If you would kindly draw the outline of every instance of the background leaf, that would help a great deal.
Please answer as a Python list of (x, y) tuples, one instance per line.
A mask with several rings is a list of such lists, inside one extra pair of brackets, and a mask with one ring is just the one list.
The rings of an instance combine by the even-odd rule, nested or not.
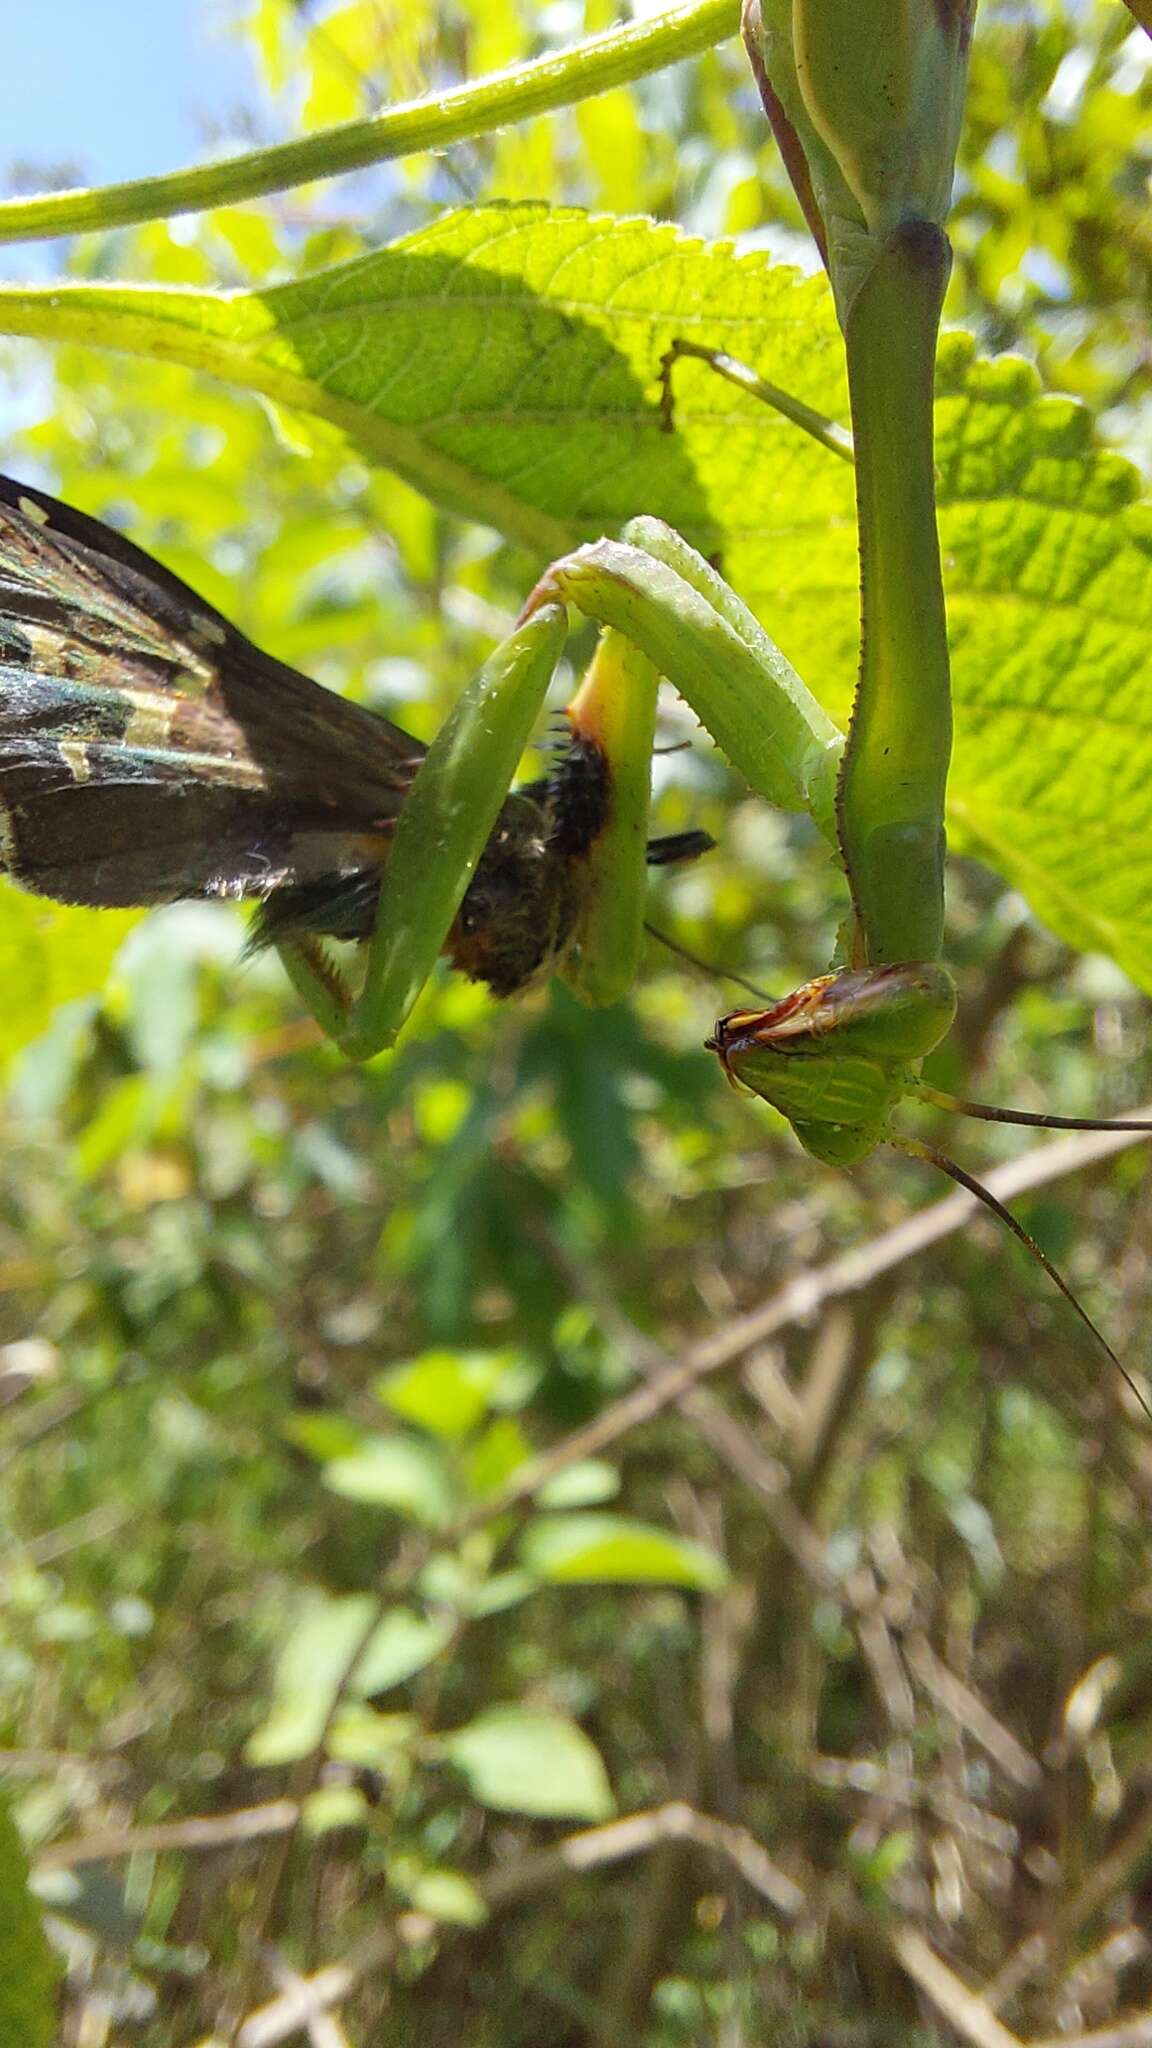
[(48, 2048), (57, 2038), (56, 1983), (61, 1972), (44, 1935), (39, 1908), (27, 1889), (28, 1867), (22, 1844), (6, 1801), (0, 1797), (0, 2042), (15, 2048)]
[(466, 1725), (440, 1738), (445, 1755), (464, 1775), (475, 1798), (490, 1808), (545, 1817), (593, 1820), (604, 1818), (614, 1807), (607, 1776), (597, 1750), (575, 1723), (558, 1714), (511, 1705), (492, 1707)]
[(526, 1531), (519, 1550), (524, 1567), (555, 1583), (661, 1583), (715, 1591), (727, 1579), (723, 1562), (712, 1553), (669, 1532), (622, 1517), (590, 1513), (537, 1517)]
[(16, 1051), (47, 1028), (62, 1005), (98, 993), (107, 980), (109, 968), (138, 914), (131, 912), (97, 913), (34, 899), (6, 882), (0, 882), (0, 981), (6, 992), (0, 1023), (0, 1073)]

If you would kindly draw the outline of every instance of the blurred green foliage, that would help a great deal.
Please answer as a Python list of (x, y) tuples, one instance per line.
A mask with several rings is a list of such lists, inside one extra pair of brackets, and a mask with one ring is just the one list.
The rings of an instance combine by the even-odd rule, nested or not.
[[(726, 1090), (700, 1042), (731, 995), (721, 965), (785, 988), (824, 967), (839, 903), (811, 829), (751, 805), (715, 754), (698, 747), (660, 759), (658, 828), (708, 827), (717, 854), (654, 887), (652, 916), (717, 969), (691, 972), (655, 945), (631, 1005), (593, 1016), (554, 986), (500, 1011), (477, 988), (439, 976), (396, 1055), (354, 1071), (315, 1039), (272, 961), (243, 957), (243, 921), (222, 907), (179, 906), (132, 925), (3, 896), (4, 1051), (18, 1045), (0, 1151), (0, 1397), (6, 1405), (0, 1665), (9, 1790), (68, 1960), (67, 2038), (179, 2048), (275, 1990), (245, 1956), (251, 1927), (305, 1971), (379, 1945), (340, 2007), (347, 2038), (504, 2048), (943, 2042), (942, 2021), (897, 1962), (886, 1930), (913, 1925), (972, 1984), (1067, 1908), (1070, 1931), (1002, 2013), (1022, 2039), (1098, 2024), (1152, 1999), (1135, 1852), (1098, 1918), (1072, 1911), (1100, 1858), (1142, 1811), (1149, 1723), (1147, 1444), (1045, 1282), (981, 1224), (751, 1348), (698, 1409), (671, 1407), (548, 1475), (549, 1453), (797, 1273), (894, 1225), (930, 1193), (920, 1172), (883, 1155), (851, 1178), (816, 1172), (772, 1118)], [(275, 653), (427, 735), (511, 618), (540, 565), (528, 550), (450, 516), (326, 425), (168, 363), (12, 341), (2, 360), (23, 426), (6, 464), (128, 528)], [(1119, 5), (983, 4), (948, 310), (988, 347), (1020, 346), (1054, 386), (1087, 399), (1129, 457), (1148, 453), (1148, 45)], [(448, 204), (544, 199), (669, 219), (812, 265), (737, 46), (550, 120), (264, 205), (77, 242), (68, 276), (265, 291), (430, 225)], [(1094, 848), (1094, 879), (1120, 899), (1104, 952), (1075, 960), (988, 868), (956, 862), (948, 939), (965, 1006), (936, 1080), (1030, 1108), (1112, 1113), (1152, 1094), (1145, 1002), (1115, 967), (1139, 922), (1145, 767), (1115, 794), (1128, 838)], [(282, 131), (332, 121), (603, 25), (613, 10), (497, 4), (302, 7), (259, 0), (245, 20)], [(1018, 1205), (1137, 1370), (1147, 1360), (1149, 1202), (1139, 1150)], [(272, 1895), (282, 1834), (132, 1852), (131, 1830), (239, 1813), (290, 1795), (305, 1817)], [(1077, 745), (1034, 844), (1034, 899), (1080, 937), (1071, 814)], [(707, 1840), (675, 1832), (549, 1859), (559, 1836), (685, 1802), (730, 1830)], [(842, 665), (853, 547), (845, 526), (838, 583), (809, 608), (810, 660)], [(1000, 675), (1012, 629), (975, 578), (964, 601)], [(1018, 1149), (1006, 1132), (944, 1133), (978, 1167)], [(52, 1848), (111, 1829), (124, 1840), (95, 1861), (52, 1860)], [(786, 1911), (740, 1831), (805, 1894)], [(1073, 648), (1047, 648), (1051, 689), (1075, 700)], [(1118, 648), (1135, 612), (1109, 601)], [(664, 738), (694, 736), (673, 703)], [(1019, 769), (1028, 739), (993, 753)]]
[(0, 1805), (0, 2039), (14, 2048), (49, 2048), (56, 2032), (54, 1992), (59, 1969), (39, 1922), (39, 1915), (27, 1888), (27, 1864), (24, 1849), (6, 1802)]

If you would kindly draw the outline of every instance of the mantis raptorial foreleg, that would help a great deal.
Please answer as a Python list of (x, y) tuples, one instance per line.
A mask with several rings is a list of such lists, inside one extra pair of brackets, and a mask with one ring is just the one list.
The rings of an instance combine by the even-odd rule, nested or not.
[[(278, 943), (297, 992), (349, 1057), (368, 1058), (393, 1042), (445, 941), (500, 818), (511, 776), (525, 748), (564, 640), (564, 605), (571, 605), (603, 628), (596, 656), (567, 714), (572, 731), (602, 766), (605, 788), (596, 827), (572, 861), (579, 899), (565, 941), (542, 961), (560, 970), (585, 1002), (618, 1001), (634, 977), (642, 931), (649, 774), (658, 676), (667, 675), (756, 792), (780, 807), (808, 810), (834, 845), (836, 776), (844, 738), (740, 600), (701, 556), (658, 520), (633, 521), (620, 540), (594, 543), (553, 564), (530, 597), (516, 629), (467, 690), (416, 775), (393, 828), (362, 990), (351, 998), (320, 948), (297, 935)], [(563, 847), (540, 858), (564, 859)]]
[(350, 999), (315, 945), (295, 938), (279, 942), (278, 949), (295, 988), (324, 1030), (350, 1058), (367, 1059), (393, 1043), (434, 965), (496, 822), (517, 766), (529, 740), (566, 636), (565, 614), (555, 605), (543, 608), (498, 649), (465, 692), (429, 750), (401, 810), (382, 877), (378, 907), (361, 990)]

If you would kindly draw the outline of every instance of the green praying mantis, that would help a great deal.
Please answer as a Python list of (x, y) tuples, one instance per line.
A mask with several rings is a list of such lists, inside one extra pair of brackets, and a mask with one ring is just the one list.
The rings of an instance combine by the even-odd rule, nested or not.
[[(258, 939), (276, 946), (302, 1002), (349, 1059), (367, 1060), (393, 1044), (442, 951), (503, 994), (554, 971), (590, 1006), (617, 1002), (635, 977), (643, 940), (646, 863), (662, 855), (646, 838), (658, 681), (668, 679), (758, 797), (808, 814), (833, 849), (846, 878), (850, 909), (830, 972), (776, 1003), (722, 1017), (709, 1041), (731, 1080), (774, 1105), (818, 1161), (852, 1167), (884, 1142), (934, 1163), (987, 1202), (1034, 1254), (1112, 1358), (1105, 1340), (1022, 1226), (952, 1160), (893, 1128), (893, 1111), (909, 1095), (981, 1115), (1012, 1115), (945, 1099), (919, 1079), (920, 1064), (951, 1028), (957, 995), (944, 963), (944, 803), (952, 736), (948, 643), (935, 515), (932, 428), (934, 355), (951, 254), (944, 231), (974, 0), (749, 0), (744, 31), (764, 102), (831, 277), (848, 361), (852, 441), (827, 423), (791, 415), (855, 462), (861, 563), (861, 662), (851, 723), (843, 735), (720, 573), (659, 519), (643, 518), (552, 563), (533, 590), (512, 633), (468, 687), (426, 755), (405, 735), (272, 662), (132, 545), (39, 492), (0, 488), (0, 856), (17, 881), (66, 900), (106, 903), (216, 894), (259, 898)], [(566, 642), (571, 610), (600, 627), (596, 654), (567, 714), (572, 740), (562, 781), (507, 795)], [(365, 941), (364, 975), (353, 991), (326, 943), (332, 937)], [(753, 373), (718, 357), (717, 370), (757, 389)], [(668, 418), (672, 363), (676, 344), (661, 370)]]
[[(745, 0), (744, 36), (766, 111), (831, 279), (845, 343), (852, 416), (861, 570), (861, 663), (849, 731), (842, 737), (750, 613), (710, 566), (669, 529), (645, 519), (552, 565), (530, 596), (517, 629), (428, 757), (436, 794), (414, 787), (384, 880), (363, 990), (349, 1003), (299, 948), (281, 948), (296, 987), (327, 1029), (355, 1056), (386, 1041), (403, 1020), (417, 987), (409, 968), (435, 958), (439, 925), (418, 940), (413, 890), (445, 818), (462, 814), (449, 761), (472, 723), (480, 747), (491, 693), (507, 699), (514, 744), (542, 691), (538, 663), (545, 634), (561, 634), (565, 604), (596, 620), (602, 630), (596, 657), (569, 716), (613, 764), (603, 824), (588, 852), (586, 886), (562, 972), (586, 1002), (614, 1001), (633, 977), (641, 933), (647, 778), (658, 676), (671, 681), (755, 792), (771, 803), (805, 809), (834, 846), (848, 882), (851, 910), (833, 971), (769, 1007), (724, 1016), (709, 1041), (730, 1079), (773, 1104), (817, 1160), (851, 1167), (883, 1142), (932, 1162), (987, 1203), (1036, 1257), (1117, 1366), (1119, 1361), (1057, 1271), (1015, 1218), (953, 1160), (892, 1128), (892, 1111), (910, 1094), (983, 1117), (1012, 1115), (949, 1100), (919, 1080), (920, 1063), (945, 1037), (955, 1017), (956, 989), (943, 963), (945, 798), (952, 732), (948, 639), (935, 510), (932, 409), (935, 350), (951, 258), (945, 228), (976, 0)], [(470, 872), (484, 845), (460, 831), (458, 873)], [(720, 358), (716, 368), (755, 389), (753, 374)], [(798, 419), (846, 453), (834, 429)], [(672, 348), (663, 367), (666, 416), (670, 411)]]
[(720, 1026), (715, 1043), (729, 1073), (779, 1104), (816, 1157), (851, 1164), (878, 1143), (914, 1063), (941, 1040), (956, 1004), (943, 966), (944, 801), (951, 744), (950, 673), (934, 499), (932, 412), (935, 347), (951, 255), (943, 229), (963, 101), (972, 0), (764, 0), (749, 0), (744, 27), (754, 73), (832, 281), (847, 357), (853, 419), (861, 559), (862, 665), (846, 740), (724, 580), (673, 532), (644, 518), (552, 565), (533, 591), (515, 631), (461, 701), (415, 782), (394, 831), (361, 991), (350, 999), (315, 952), (294, 942), (280, 948), (298, 991), (349, 1055), (362, 1057), (392, 1041), (447, 933), (498, 816), (501, 792), (537, 711), (563, 637), (565, 607), (575, 607), (601, 626), (599, 650), (569, 714), (573, 727), (612, 764), (602, 825), (587, 850), (583, 887), (562, 970), (585, 1001), (614, 1001), (634, 974), (641, 930), (647, 778), (658, 676), (669, 678), (753, 789), (769, 802), (806, 810), (838, 851), (852, 904), (840, 973), (815, 996), (803, 990), (753, 1031), (749, 1012)]

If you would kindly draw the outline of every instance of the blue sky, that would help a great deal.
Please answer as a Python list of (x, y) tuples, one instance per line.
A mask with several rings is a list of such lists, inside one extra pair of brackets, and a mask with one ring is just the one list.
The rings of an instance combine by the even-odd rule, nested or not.
[(31, 165), (41, 174), (67, 164), (84, 184), (133, 177), (177, 167), (202, 155), (207, 138), (231, 127), (230, 113), (257, 100), (251, 69), (236, 35), (227, 33), (221, 0), (10, 0), (4, 11), (4, 61), (0, 69), (0, 190), (7, 190), (13, 164)]

